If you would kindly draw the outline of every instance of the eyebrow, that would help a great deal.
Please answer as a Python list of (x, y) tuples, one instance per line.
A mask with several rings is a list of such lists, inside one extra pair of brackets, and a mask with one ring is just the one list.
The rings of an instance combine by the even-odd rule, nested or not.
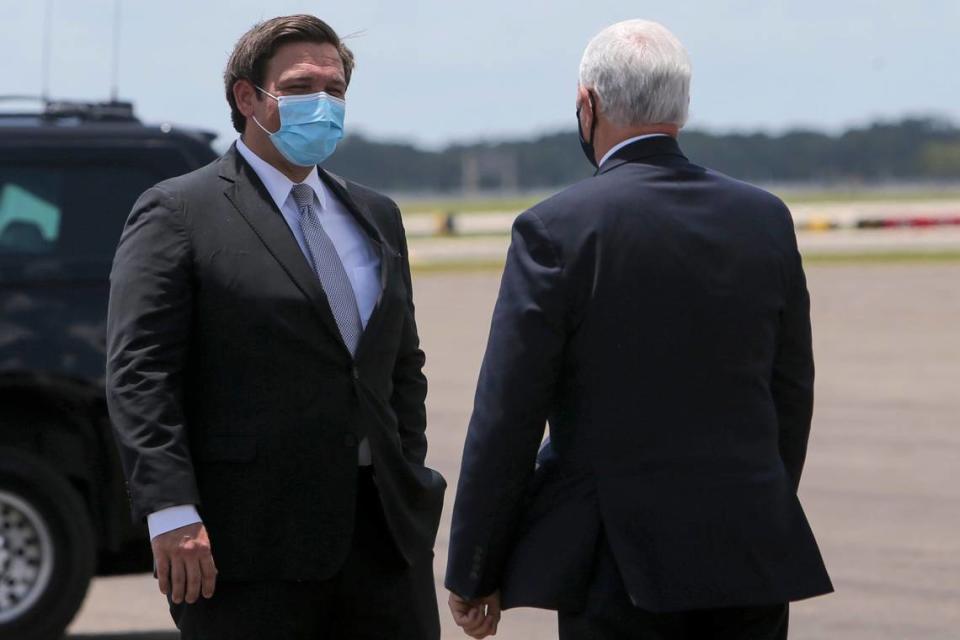
[(285, 84), (283, 85), (301, 83), (309, 84), (313, 82), (313, 76), (307, 75), (296, 75), (292, 76), (286, 77), (280, 79), (279, 84)]
[[(296, 75), (282, 78), (278, 81), (278, 85), (286, 87), (301, 85), (312, 85), (316, 78), (311, 75)], [(338, 78), (332, 78), (326, 84), (327, 88), (345, 90), (347, 86), (345, 80)]]

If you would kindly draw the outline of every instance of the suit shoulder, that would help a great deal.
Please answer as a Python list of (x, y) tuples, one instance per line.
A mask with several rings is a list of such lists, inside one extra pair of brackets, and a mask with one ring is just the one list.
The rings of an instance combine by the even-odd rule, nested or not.
[(584, 179), (539, 202), (528, 209), (523, 215), (536, 217), (546, 224), (556, 221), (575, 212), (582, 211), (585, 206), (595, 205), (598, 194), (602, 191), (596, 188), (596, 177)]
[(789, 209), (783, 200), (776, 195), (756, 185), (732, 177), (712, 169), (706, 169), (707, 173), (719, 183), (738, 197), (748, 201), (753, 207), (761, 207), (768, 211), (774, 211), (789, 216)]
[(149, 220), (158, 221), (164, 224), (176, 224), (184, 228), (191, 228), (193, 217), (190, 212), (205, 210), (212, 198), (220, 193), (216, 187), (219, 181), (218, 160), (187, 173), (164, 180), (151, 187), (141, 194), (135, 203), (127, 220), (127, 226), (131, 226), (139, 220)]
[(400, 209), (393, 199), (365, 185), (344, 178), (330, 172), (326, 172), (335, 180), (340, 181), (354, 198), (361, 200), (369, 206), (391, 209)]
[(167, 179), (157, 184), (155, 188), (172, 195), (177, 196), (183, 195), (187, 196), (195, 194), (199, 190), (206, 190), (219, 179), (218, 169), (219, 159), (205, 165), (187, 173)]

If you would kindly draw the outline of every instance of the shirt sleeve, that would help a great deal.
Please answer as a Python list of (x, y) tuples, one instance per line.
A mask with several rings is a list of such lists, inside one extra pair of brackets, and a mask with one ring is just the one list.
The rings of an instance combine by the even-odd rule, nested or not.
[(170, 507), (148, 514), (147, 519), (150, 538), (152, 540), (158, 536), (178, 528), (202, 521), (196, 508), (195, 505), (179, 505)]

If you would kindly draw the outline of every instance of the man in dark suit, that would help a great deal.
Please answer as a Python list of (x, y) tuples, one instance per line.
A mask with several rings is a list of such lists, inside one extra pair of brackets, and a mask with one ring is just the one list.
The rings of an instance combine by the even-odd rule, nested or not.
[(218, 162), (148, 190), (136, 203), (121, 238), (112, 272), (108, 336), (108, 401), (125, 468), (135, 517), (148, 519), (160, 589), (184, 638), (410, 638), (440, 638), (432, 570), (432, 551), (445, 486), (441, 476), (426, 467), (424, 355), (419, 346), (405, 236), (398, 207), (386, 197), (316, 167), (333, 151), (343, 131), (344, 100), (354, 57), (328, 25), (313, 16), (276, 17), (253, 27), (237, 44), (225, 72), (226, 93), (240, 138)]
[[(496, 631), (501, 608), (529, 606), (559, 610), (559, 636), (564, 639), (785, 639), (789, 601), (829, 592), (832, 586), (796, 495), (812, 416), (813, 369), (808, 296), (790, 214), (782, 202), (767, 192), (690, 163), (675, 140), (687, 114), (690, 67), (683, 46), (662, 25), (630, 20), (602, 31), (589, 45), (581, 62), (578, 113), (582, 145), (598, 174), (523, 213), (516, 221), (468, 432), (453, 519), (446, 584), (454, 619), (477, 639)], [(551, 439), (536, 461), (547, 420)]]

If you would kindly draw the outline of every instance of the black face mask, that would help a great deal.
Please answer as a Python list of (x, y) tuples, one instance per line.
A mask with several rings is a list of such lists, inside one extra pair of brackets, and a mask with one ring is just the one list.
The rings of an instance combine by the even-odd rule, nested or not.
[(586, 140), (583, 134), (582, 126), (580, 120), (581, 107), (577, 108), (576, 113), (578, 125), (578, 132), (581, 149), (591, 165), (598, 169), (597, 161), (593, 145), (597, 121), (595, 109), (595, 104), (592, 97), (592, 93), (588, 92), (588, 97), (593, 115), (590, 130), (590, 141)]

